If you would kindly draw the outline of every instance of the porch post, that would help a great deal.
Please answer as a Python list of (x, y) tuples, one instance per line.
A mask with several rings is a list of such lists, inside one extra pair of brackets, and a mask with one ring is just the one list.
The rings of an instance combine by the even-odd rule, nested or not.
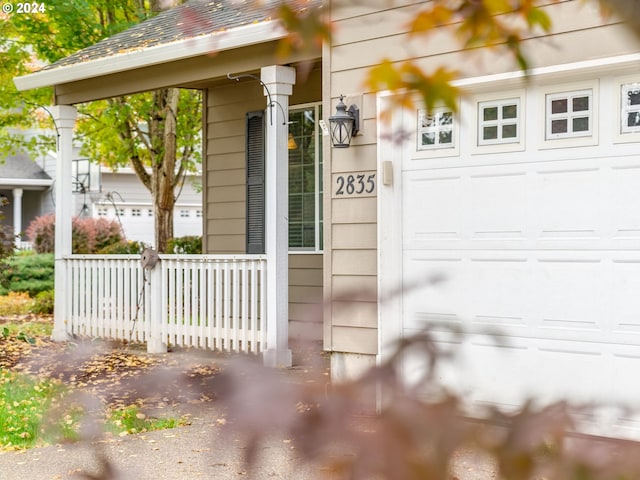
[(72, 252), (72, 179), (73, 132), (77, 111), (76, 107), (65, 105), (61, 105), (51, 108), (58, 132), (55, 197), (56, 201), (55, 210), (56, 219), (55, 224), (55, 272), (54, 285), (55, 289), (54, 326), (52, 335), (53, 341), (63, 341), (67, 339), (66, 322), (69, 318), (67, 295), (70, 288), (67, 277), (67, 271), (64, 259), (70, 256)]
[(266, 126), (265, 167), (266, 171), (265, 248), (267, 260), (267, 291), (266, 312), (267, 348), (263, 355), (263, 361), (266, 366), (292, 366), (292, 353), (288, 346), (288, 166), (288, 114), (289, 100), (295, 81), (295, 68), (273, 65), (261, 68), (261, 79), (266, 87), (265, 94), (272, 103), (268, 107), (265, 122)]
[(22, 245), (21, 244), (21, 239), (20, 235), (22, 231), (22, 209), (23, 189), (19, 188), (15, 188), (12, 190), (13, 196), (13, 216), (14, 232), (15, 240), (18, 246)]

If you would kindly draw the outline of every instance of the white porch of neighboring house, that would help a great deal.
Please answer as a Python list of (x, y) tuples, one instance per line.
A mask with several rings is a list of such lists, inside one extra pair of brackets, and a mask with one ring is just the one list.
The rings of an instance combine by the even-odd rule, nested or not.
[(73, 335), (145, 341), (150, 352), (166, 351), (167, 343), (237, 352), (261, 353), (267, 366), (288, 366), (292, 364), (292, 355), (288, 345), (289, 306), (288, 301), (288, 180), (288, 104), (295, 80), (295, 68), (274, 65), (261, 68), (260, 81), (264, 88), (265, 104), (274, 117), (264, 122), (265, 185), (264, 254), (230, 255), (161, 255), (150, 260), (136, 256), (73, 255), (71, 251), (73, 130), (77, 112), (75, 107), (68, 105), (54, 106), (53, 113), (59, 131), (56, 198), (55, 285), (54, 340), (64, 340)]
[(30, 243), (23, 240), (23, 233), (31, 219), (41, 214), (40, 208), (42, 195), (48, 195), (47, 191), (51, 188), (53, 181), (38, 165), (25, 154), (21, 153), (4, 158), (0, 168), (0, 207), (2, 207), (2, 222), (5, 226), (10, 228), (14, 238), (14, 244), (17, 249), (30, 249)]

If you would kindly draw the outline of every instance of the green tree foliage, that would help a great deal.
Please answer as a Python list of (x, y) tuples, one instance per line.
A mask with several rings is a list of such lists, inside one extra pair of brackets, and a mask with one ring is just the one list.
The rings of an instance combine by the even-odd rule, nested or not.
[[(79, 106), (78, 134), (83, 146), (82, 154), (103, 165), (115, 169), (125, 166), (132, 167), (143, 184), (151, 193), (154, 205), (156, 248), (165, 252), (167, 241), (173, 237), (173, 208), (182, 188), (187, 173), (196, 171), (200, 162), (201, 95), (197, 91), (166, 88), (157, 91), (93, 102)], [(28, 73), (121, 31), (157, 13), (160, 7), (159, 1), (119, 0), (61, 0), (43, 12), (27, 15), (5, 15), (0, 24), (0, 113), (0, 126), (10, 126), (22, 128), (45, 127), (51, 131), (54, 126), (46, 109), (41, 108), (53, 102), (51, 88), (25, 92), (17, 92), (11, 78)], [(55, 148), (55, 135), (26, 138), (18, 132), (6, 129), (0, 135), (0, 151), (6, 153), (24, 149), (37, 153)]]
[(202, 254), (202, 236), (184, 236), (182, 237), (178, 237), (173, 239), (169, 242), (167, 252), (177, 254)]
[(0, 295), (5, 295), (9, 292), (25, 292), (34, 297), (41, 292), (46, 291), (53, 290), (54, 286), (54, 258), (53, 254), (31, 254), (29, 255), (17, 255), (11, 258), (7, 263), (6, 267), (0, 270)]

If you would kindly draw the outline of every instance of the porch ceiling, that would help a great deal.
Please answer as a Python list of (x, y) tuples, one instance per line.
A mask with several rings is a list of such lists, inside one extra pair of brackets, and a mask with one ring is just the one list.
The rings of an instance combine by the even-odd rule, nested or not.
[[(171, 86), (196, 88), (231, 73), (254, 71), (268, 64), (287, 64), (320, 59), (321, 51), (285, 59), (275, 57), (276, 43), (288, 34), (278, 21), (271, 18), (269, 2), (254, 3), (249, 0), (226, 0), (222, 1), (193, 0), (89, 47), (31, 74), (14, 79), (17, 89), (24, 90), (54, 85), (56, 104), (72, 104)], [(322, 0), (308, 0), (297, 4), (302, 15), (308, 8), (321, 8)]]

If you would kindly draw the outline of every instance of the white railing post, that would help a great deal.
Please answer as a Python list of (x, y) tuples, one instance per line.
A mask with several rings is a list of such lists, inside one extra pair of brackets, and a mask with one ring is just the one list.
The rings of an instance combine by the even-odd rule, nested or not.
[(148, 331), (147, 336), (147, 353), (167, 353), (167, 344), (163, 341), (162, 328), (161, 322), (164, 320), (163, 309), (164, 302), (162, 294), (163, 290), (162, 285), (162, 268), (161, 261), (159, 259), (154, 267), (147, 269), (148, 283), (146, 286), (148, 295), (150, 296), (150, 309), (147, 326)]
[(68, 269), (67, 260), (72, 252), (72, 199), (72, 178), (73, 132), (77, 111), (75, 107), (67, 105), (59, 105), (51, 108), (58, 133), (55, 195), (56, 199), (55, 260), (54, 286), (55, 290), (54, 315), (54, 324), (52, 335), (53, 341), (64, 341), (68, 339), (67, 327), (70, 311), (72, 291), (69, 287)]
[[(288, 115), (289, 97), (292, 93), (295, 82), (295, 69), (291, 67), (272, 65), (261, 68), (261, 79), (265, 86), (265, 94), (270, 102), (266, 121), (266, 145), (265, 168), (266, 172), (265, 249), (267, 260), (267, 294), (266, 305), (267, 309), (266, 326), (267, 348), (263, 355), (264, 364), (271, 367), (281, 366), (286, 367), (292, 365), (292, 353), (288, 346), (288, 166)], [(281, 118), (284, 113), (286, 118)]]

